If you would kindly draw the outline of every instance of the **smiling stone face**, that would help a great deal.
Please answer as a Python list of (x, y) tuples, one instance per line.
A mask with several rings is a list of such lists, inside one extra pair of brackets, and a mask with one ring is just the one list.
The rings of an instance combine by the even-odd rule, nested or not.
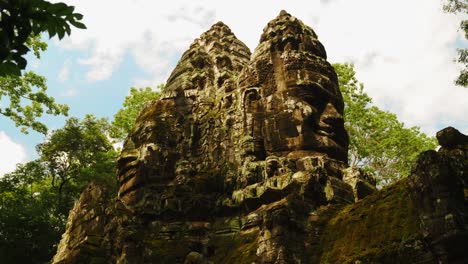
[[(259, 45), (256, 49), (249, 65), (245, 68), (239, 79), (240, 87), (244, 94), (246, 107), (256, 124), (263, 127), (255, 133), (254, 129), (247, 127), (251, 132), (258, 149), (257, 153), (265, 152), (262, 156), (277, 155), (287, 155), (292, 158), (300, 158), (306, 156), (323, 155), (346, 163), (347, 157), (348, 137), (344, 128), (343, 113), (343, 100), (339, 91), (336, 73), (333, 68), (326, 60), (326, 54), (324, 49), (312, 29), (305, 25), (299, 20), (286, 13), (282, 13), (276, 19), (271, 21), (264, 30)], [(263, 141), (263, 146), (259, 146), (259, 141)], [(251, 96), (254, 89), (256, 96)], [(248, 109), (255, 109), (255, 113)]]

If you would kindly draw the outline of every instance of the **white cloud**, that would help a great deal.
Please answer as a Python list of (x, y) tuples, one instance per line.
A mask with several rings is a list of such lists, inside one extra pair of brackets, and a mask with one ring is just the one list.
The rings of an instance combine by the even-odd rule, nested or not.
[(197, 5), (188, 5), (182, 1), (169, 2), (162, 7), (160, 3), (134, 0), (124, 0), (114, 3), (102, 1), (79, 0), (81, 1), (65, 1), (76, 6), (78, 12), (82, 12), (85, 16), (84, 21), (88, 28), (87, 30), (74, 29), (71, 37), (58, 42), (60, 46), (70, 49), (89, 49), (89, 57), (78, 59), (79, 64), (90, 67), (86, 77), (89, 81), (108, 80), (119, 65), (126, 54), (131, 54), (135, 59), (137, 64), (145, 71), (149, 73), (160, 83), (166, 78), (178, 56), (186, 49), (191, 41), (210, 26), (214, 12)]
[(441, 8), (442, 2), (438, 0), (404, 0), (384, 1), (366, 0), (276, 1), (262, 0), (252, 1), (242, 0), (231, 2), (208, 0), (195, 1), (177, 0), (164, 2), (136, 0), (122, 0), (117, 2), (84, 0), (66, 0), (70, 4), (75, 5), (78, 12), (84, 13), (87, 30), (73, 30), (72, 36), (58, 44), (67, 49), (85, 49), (90, 56), (78, 62), (88, 67), (87, 79), (93, 81), (109, 79), (127, 54), (131, 55), (137, 65), (152, 77), (148, 80), (135, 80), (136, 84), (155, 85), (166, 80), (184, 50), (188, 48), (191, 42), (219, 19), (229, 25), (238, 38), (246, 43), (253, 50), (257, 44), (264, 26), (283, 9), (302, 20), (314, 29), (327, 50), (331, 62), (355, 62), (358, 76), (377, 105), (396, 113), (406, 124), (422, 126), (425, 132), (432, 134), (441, 126), (452, 125), (468, 131), (468, 90), (454, 86), (453, 82), (459, 70), (453, 61), (456, 55), (454, 46), (456, 41), (463, 38), (458, 29), (460, 17), (443, 13)]
[(83, 59), (79, 59), (78, 63), (82, 65), (87, 65), (92, 69), (87, 73), (86, 77), (88, 81), (97, 81), (109, 79), (112, 75), (112, 74), (116, 67), (121, 63), (123, 55), (124, 49), (116, 49), (112, 50), (95, 50), (95, 54), (91, 58)]
[(61, 82), (64, 82), (68, 80), (70, 75), (70, 70), (71, 64), (70, 60), (68, 60), (64, 62), (61, 70), (58, 75), (57, 79)]
[[(333, 1), (324, 11), (323, 18), (317, 28), (332, 61), (342, 61), (351, 60), (355, 62), (359, 80), (363, 81), (366, 88), (376, 104), (398, 114), (399, 118), (409, 125), (423, 126), (424, 131), (432, 135), (442, 126), (454, 125), (463, 130), (468, 129), (468, 89), (453, 86), (453, 82), (459, 70), (452, 60), (456, 57), (454, 45), (457, 39), (462, 36), (457, 32), (459, 18), (441, 12), (441, 1), (380, 1), (364, 0), (362, 1)], [(331, 35), (341, 31), (346, 36), (341, 38)], [(344, 23), (332, 23), (338, 16)]]
[(77, 95), (78, 95), (78, 91), (77, 89), (73, 87), (70, 87), (64, 91), (60, 93), (60, 96), (65, 97), (73, 97)]
[(15, 142), (4, 132), (0, 130), (0, 178), (6, 173), (13, 172), (16, 168), (16, 164), (19, 163), (25, 162), (27, 157), (25, 149), (22, 145)]

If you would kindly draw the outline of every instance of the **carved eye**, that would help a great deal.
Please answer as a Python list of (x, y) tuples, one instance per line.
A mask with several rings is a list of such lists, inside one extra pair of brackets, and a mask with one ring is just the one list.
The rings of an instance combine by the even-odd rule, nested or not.
[(325, 109), (326, 104), (329, 102), (329, 98), (328, 94), (319, 87), (313, 84), (304, 85), (289, 87), (289, 96), (295, 97), (312, 106), (318, 111), (321, 112)]

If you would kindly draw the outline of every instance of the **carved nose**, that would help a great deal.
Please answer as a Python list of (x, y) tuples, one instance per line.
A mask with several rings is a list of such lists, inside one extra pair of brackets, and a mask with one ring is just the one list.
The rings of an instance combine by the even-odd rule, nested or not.
[(338, 112), (336, 108), (333, 104), (329, 102), (326, 107), (321, 117), (321, 122), (325, 123), (323, 124), (326, 128), (330, 129), (334, 127), (343, 126), (344, 122), (342, 115)]
[(322, 119), (323, 121), (323, 122), (330, 126), (334, 126), (333, 127), (342, 125), (343, 123), (344, 122), (342, 117), (340, 116), (326, 116)]

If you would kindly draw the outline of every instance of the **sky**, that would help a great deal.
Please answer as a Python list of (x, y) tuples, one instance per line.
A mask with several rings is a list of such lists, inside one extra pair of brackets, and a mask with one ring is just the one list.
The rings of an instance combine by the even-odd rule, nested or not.
[[(454, 63), (457, 48), (467, 48), (468, 43), (458, 29), (460, 21), (467, 16), (448, 14), (442, 12), (442, 0), (291, 0), (287, 1), (269, 0), (247, 0), (227, 1), (201, 0), (197, 1), (181, 0), (162, 1), (142, 0), (62, 0), (84, 15), (87, 30), (73, 29), (71, 36), (60, 40), (43, 35), (49, 46), (39, 60), (28, 54), (28, 69), (47, 77), (48, 94), (54, 96), (57, 102), (70, 105), (70, 115), (81, 118), (88, 113), (111, 119), (121, 106), (131, 87), (154, 87), (165, 82), (184, 51), (188, 49), (191, 42), (218, 21), (222, 21), (229, 26), (236, 36), (253, 51), (258, 43), (263, 28), (283, 9), (313, 28), (327, 51), (330, 63), (354, 62), (358, 80), (364, 83), (365, 90), (373, 99), (375, 105), (396, 114), (408, 126), (420, 126), (422, 131), (432, 136), (439, 130), (447, 126), (453, 126), (468, 134), (468, 89), (455, 86), (453, 82), (462, 67)], [(15, 164), (29, 161), (38, 157), (34, 147), (44, 140), (44, 135), (32, 131), (25, 136), (10, 120), (0, 116), (0, 176), (15, 169)], [(51, 130), (60, 128), (65, 124), (66, 117), (47, 116), (41, 119)]]

